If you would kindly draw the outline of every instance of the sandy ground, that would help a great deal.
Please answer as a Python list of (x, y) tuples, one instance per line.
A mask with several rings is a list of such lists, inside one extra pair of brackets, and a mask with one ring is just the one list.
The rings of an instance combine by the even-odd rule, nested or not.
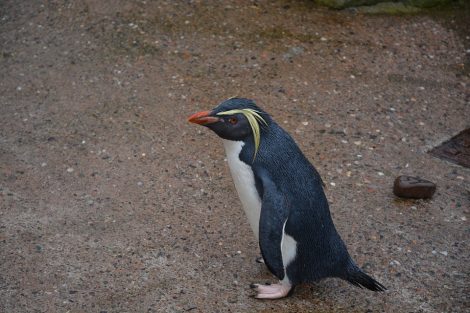
[[(336, 12), (313, 6), (307, 1), (85, 1), (0, 1), (0, 312), (454, 312), (469, 312), (469, 257), (470, 170), (429, 156), (426, 151), (470, 125), (468, 52), (470, 41), (468, 12), (452, 11), (434, 16), (365, 16), (350, 11)], [(390, 289), (384, 295), (361, 290), (335, 278), (299, 287), (293, 297), (272, 302), (253, 299), (249, 283), (275, 281), (263, 264), (254, 263), (260, 251), (241, 208), (231, 180), (220, 140), (206, 129), (186, 123), (188, 114), (211, 108), (223, 100), (235, 95), (253, 98), (290, 132), (324, 178), (334, 220), (353, 257), (362, 267)], [(434, 198), (426, 201), (401, 201), (392, 195), (393, 179), (399, 174), (418, 175), (439, 184)]]

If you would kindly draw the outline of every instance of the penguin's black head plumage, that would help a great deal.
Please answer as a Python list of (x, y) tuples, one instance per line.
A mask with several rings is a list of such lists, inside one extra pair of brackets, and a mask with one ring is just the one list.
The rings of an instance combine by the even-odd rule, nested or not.
[(244, 141), (249, 138), (255, 134), (259, 138), (264, 129), (271, 123), (271, 119), (268, 114), (256, 105), (252, 100), (244, 98), (231, 98), (219, 104), (214, 110), (195, 113), (188, 118), (188, 121), (194, 123), (205, 126), (212, 130), (220, 137), (224, 139), (236, 141)]

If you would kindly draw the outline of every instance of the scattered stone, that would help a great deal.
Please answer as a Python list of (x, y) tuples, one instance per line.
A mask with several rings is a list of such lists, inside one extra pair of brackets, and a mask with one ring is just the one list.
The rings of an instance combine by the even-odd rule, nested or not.
[(67, 167), (67, 172), (71, 173), (75, 170), (73, 168), (69, 167), (68, 169)]
[(393, 191), (396, 196), (406, 198), (420, 199), (431, 198), (435, 192), (437, 186), (433, 182), (416, 177), (408, 176), (400, 176), (395, 179)]
[(389, 264), (392, 266), (399, 266), (402, 264), (400, 262), (396, 260), (392, 260)]
[(286, 60), (292, 59), (294, 57), (300, 55), (304, 53), (304, 48), (299, 46), (294, 46), (289, 49), (288, 52), (284, 53), (283, 55), (283, 59)]

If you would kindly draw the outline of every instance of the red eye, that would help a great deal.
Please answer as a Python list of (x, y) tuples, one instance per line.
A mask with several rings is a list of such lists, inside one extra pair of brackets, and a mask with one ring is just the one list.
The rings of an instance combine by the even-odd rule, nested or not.
[(233, 125), (237, 123), (238, 122), (237, 118), (233, 117), (232, 117), (228, 119), (228, 122)]

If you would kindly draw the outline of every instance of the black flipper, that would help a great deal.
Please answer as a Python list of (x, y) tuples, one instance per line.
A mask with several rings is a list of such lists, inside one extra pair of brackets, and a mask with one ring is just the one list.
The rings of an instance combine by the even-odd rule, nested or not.
[(282, 260), (281, 245), (284, 224), (288, 216), (288, 209), (285, 198), (272, 181), (267, 176), (260, 173), (259, 177), (262, 183), (263, 189), (262, 205), (259, 226), (259, 239), (260, 249), (265, 263), (270, 271), (281, 280), (284, 278), (284, 268)]

